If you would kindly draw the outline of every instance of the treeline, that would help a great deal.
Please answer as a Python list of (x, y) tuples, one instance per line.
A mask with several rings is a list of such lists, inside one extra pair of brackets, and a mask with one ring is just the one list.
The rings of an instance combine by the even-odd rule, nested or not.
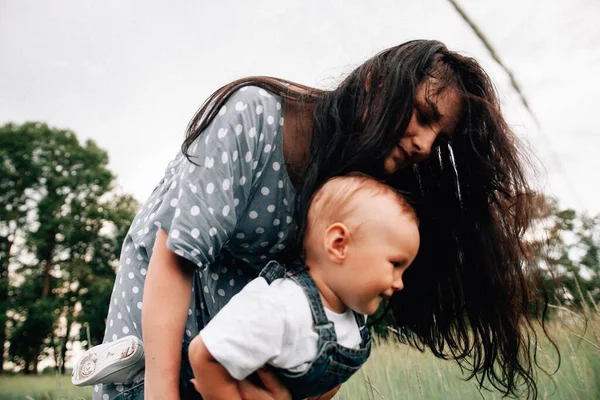
[[(108, 155), (91, 140), (81, 144), (72, 131), (51, 128), (42, 123), (27, 123), (20, 125), (8, 124), (0, 127), (0, 343), (4, 344), (1, 361), (27, 373), (35, 373), (40, 359), (53, 358), (59, 371), (64, 371), (68, 348), (76, 341), (101, 343), (107, 310), (118, 263), (121, 244), (139, 205), (132, 196), (117, 193), (114, 186), (115, 175), (107, 169)], [(561, 209), (555, 199), (539, 195), (535, 212), (535, 223), (529, 235), (532, 250), (545, 271), (545, 283), (551, 295), (551, 302), (556, 306), (596, 307), (600, 299), (600, 216), (593, 217), (568, 209)], [(388, 333), (384, 323), (374, 327), (381, 334)]]
[[(99, 343), (103, 334), (105, 319), (122, 241), (138, 206), (132, 196), (115, 193), (114, 186), (115, 176), (107, 167), (109, 155), (90, 140), (80, 143), (72, 131), (51, 128), (42, 123), (26, 123), (21, 125), (7, 124), (0, 128), (0, 341), (3, 345), (2, 366), (7, 360), (26, 373), (37, 372), (37, 364), (43, 358), (50, 357), (54, 359), (58, 368), (64, 370), (66, 352), (72, 341), (85, 339), (88, 326), (92, 342)], [(80, 338), (71, 334), (74, 323), (85, 327)]]

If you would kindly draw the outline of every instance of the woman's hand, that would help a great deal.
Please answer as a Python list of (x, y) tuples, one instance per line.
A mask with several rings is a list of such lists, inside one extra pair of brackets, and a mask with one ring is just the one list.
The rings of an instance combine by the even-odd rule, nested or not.
[(266, 369), (259, 369), (257, 372), (265, 387), (264, 389), (256, 386), (246, 379), (242, 381), (238, 382), (238, 388), (243, 400), (291, 400), (291, 394), (287, 389), (277, 378), (274, 374)]
[[(277, 378), (272, 372), (264, 368), (257, 371), (258, 374), (265, 388), (261, 388), (256, 386), (247, 379), (238, 382), (238, 387), (243, 400), (291, 400), (291, 394), (287, 389)], [(341, 384), (330, 391), (318, 397), (309, 399), (307, 400), (328, 400), (332, 399), (341, 387)]]
[(339, 390), (341, 387), (341, 385), (339, 385), (330, 391), (320, 396), (311, 398), (307, 400), (328, 400), (332, 399)]

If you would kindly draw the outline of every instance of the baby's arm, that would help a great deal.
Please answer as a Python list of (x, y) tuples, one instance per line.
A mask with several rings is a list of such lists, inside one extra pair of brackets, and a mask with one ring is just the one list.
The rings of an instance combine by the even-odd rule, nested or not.
[(202, 396), (205, 400), (217, 400), (221, 399), (226, 400), (241, 400), (242, 398), (238, 388), (238, 381), (230, 375), (228, 371), (212, 356), (206, 347), (200, 335), (197, 335), (191, 342), (189, 348), (189, 360), (195, 377), (199, 377), (199, 379), (193, 379), (192, 381), (196, 389)]
[(246, 385), (242, 383), (250, 375), (279, 357), (282, 353), (284, 340), (294, 340), (294, 333), (288, 330), (287, 312), (282, 294), (273, 291), (264, 279), (260, 278), (250, 282), (219, 311), (192, 341), (189, 348), (189, 360), (196, 380), (195, 385), (203, 397), (210, 399), (220, 399), (241, 398), (240, 394)]
[(159, 230), (156, 239), (146, 278), (142, 310), (143, 336), (146, 360), (145, 381), (146, 399), (179, 399), (179, 380), (181, 357), (181, 343), (191, 297), (192, 277), (192, 268), (184, 265), (181, 259), (166, 247), (167, 235), (163, 230)]

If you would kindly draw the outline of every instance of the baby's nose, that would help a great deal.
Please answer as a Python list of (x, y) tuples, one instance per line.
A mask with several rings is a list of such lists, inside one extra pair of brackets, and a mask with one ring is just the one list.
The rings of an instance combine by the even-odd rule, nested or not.
[(394, 291), (399, 291), (403, 289), (403, 281), (401, 277), (400, 277), (396, 279), (395, 279), (393, 283), (392, 287)]

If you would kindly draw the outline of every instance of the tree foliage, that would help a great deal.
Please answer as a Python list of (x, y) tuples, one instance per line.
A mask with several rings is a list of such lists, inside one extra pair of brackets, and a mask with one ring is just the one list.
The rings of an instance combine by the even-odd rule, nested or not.
[(35, 371), (41, 355), (52, 353), (59, 365), (63, 365), (71, 327), (85, 316), (86, 321), (103, 321), (107, 310), (106, 287), (112, 285), (121, 242), (138, 205), (131, 196), (114, 194), (112, 190), (114, 175), (108, 170), (108, 155), (91, 140), (81, 144), (74, 133), (67, 130), (53, 129), (42, 123), (26, 123), (21, 125), (7, 124), (0, 129), (0, 296), (7, 299), (0, 310), (3, 318), (1, 343), (10, 340), (9, 355), (11, 360), (28, 372)]
[(579, 213), (572, 209), (562, 209), (556, 199), (539, 195), (536, 219), (536, 224), (532, 232), (532, 244), (536, 257), (546, 272), (546, 286), (551, 294), (551, 301), (560, 305), (572, 306), (582, 309), (593, 307), (600, 302), (600, 216), (591, 217), (585, 213)]

